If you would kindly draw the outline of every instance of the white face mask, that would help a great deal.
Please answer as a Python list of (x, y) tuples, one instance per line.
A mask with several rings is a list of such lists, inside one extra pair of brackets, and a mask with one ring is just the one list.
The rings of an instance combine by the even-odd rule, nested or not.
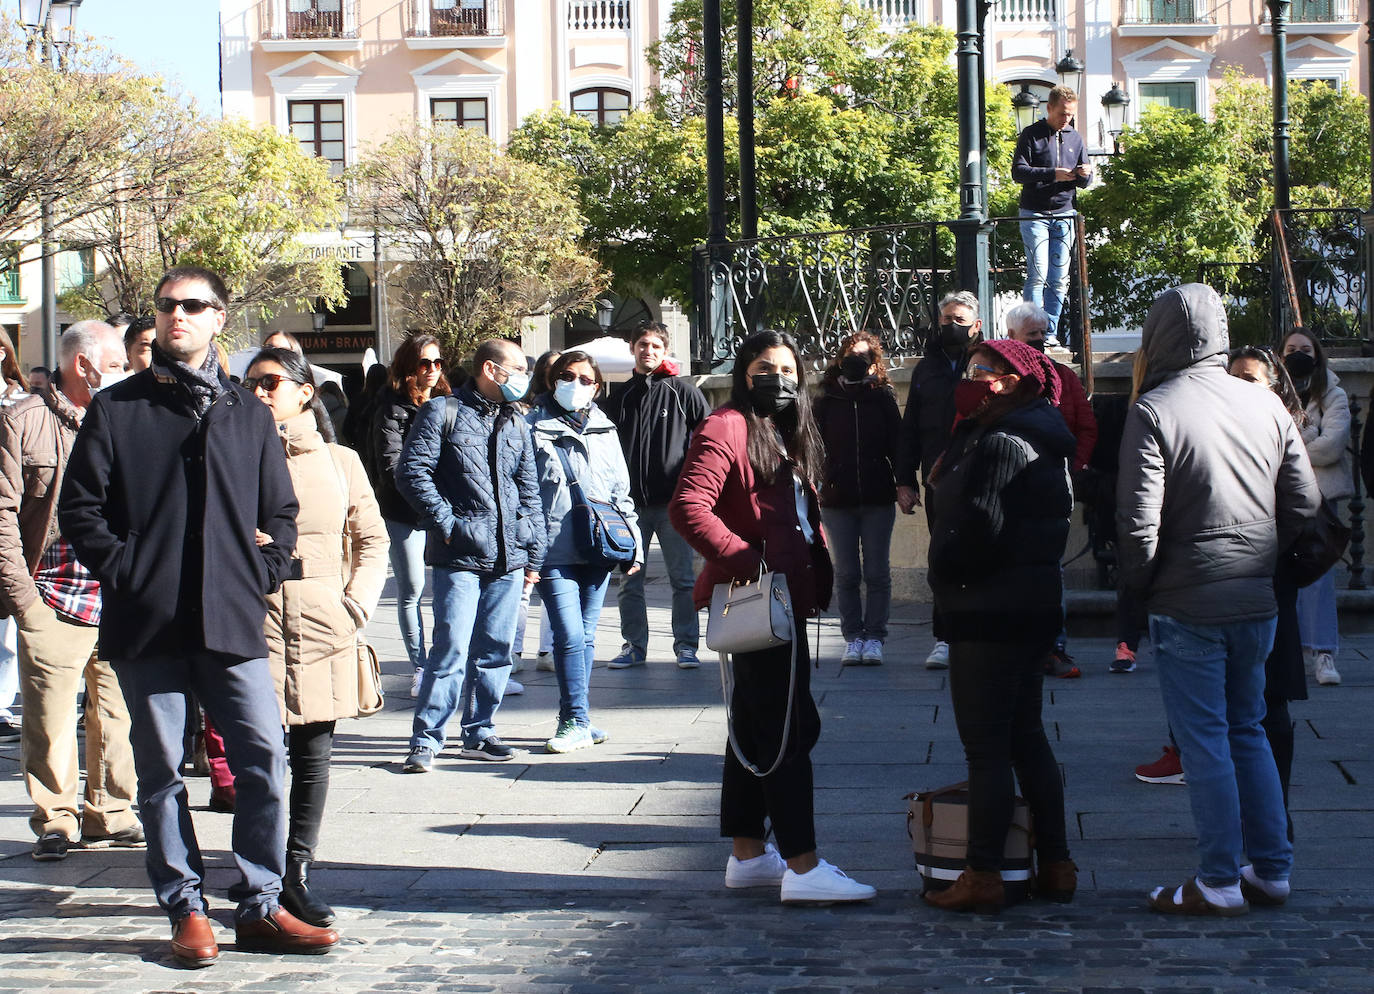
[(121, 370), (116, 372), (105, 372), (100, 374), (100, 379), (98, 383), (94, 385), (90, 385), (88, 380), (89, 391), (93, 395), (114, 385), (134, 375), (131, 371)]
[(573, 381), (558, 381), (554, 391), (554, 397), (557, 403), (566, 410), (572, 412), (582, 411), (591, 404), (596, 390), (595, 384), (589, 385), (584, 385), (574, 379)]

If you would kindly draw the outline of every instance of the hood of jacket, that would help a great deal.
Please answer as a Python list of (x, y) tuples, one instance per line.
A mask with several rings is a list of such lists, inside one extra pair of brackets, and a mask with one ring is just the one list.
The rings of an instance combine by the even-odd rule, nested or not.
[(1145, 363), (1145, 373), (1140, 385), (1140, 393), (1146, 392), (1174, 374), (1207, 359), (1227, 352), (1230, 346), (1227, 317), (1220, 296), (1211, 287), (1196, 282), (1168, 289), (1155, 299), (1143, 325), (1141, 347)]
[(312, 410), (307, 410), (277, 425), (288, 458), (324, 448), (325, 442), (318, 429), (316, 419)]
[(574, 427), (565, 419), (563, 410), (557, 404), (550, 395), (543, 395), (531, 409), (527, 419), (533, 431), (556, 438), (564, 436), (577, 436), (592, 432), (614, 431), (615, 427), (608, 417), (595, 402), (588, 410), (588, 420), (586, 426), (580, 431)]

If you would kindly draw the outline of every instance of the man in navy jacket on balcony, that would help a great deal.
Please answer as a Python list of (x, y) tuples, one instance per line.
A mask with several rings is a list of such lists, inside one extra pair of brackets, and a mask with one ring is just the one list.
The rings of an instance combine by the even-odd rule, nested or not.
[(1050, 91), (1045, 117), (1028, 126), (1019, 136), (1013, 160), (1012, 179), (1023, 186), (1019, 201), (1022, 235), (1026, 253), (1026, 280), (1022, 298), (1044, 308), (1051, 320), (1046, 345), (1059, 346), (1058, 326), (1068, 288), (1069, 266), (1074, 236), (1074, 199), (1077, 189), (1089, 185), (1092, 173), (1081, 135), (1071, 126), (1077, 109), (1077, 93), (1068, 87), (1057, 86)]

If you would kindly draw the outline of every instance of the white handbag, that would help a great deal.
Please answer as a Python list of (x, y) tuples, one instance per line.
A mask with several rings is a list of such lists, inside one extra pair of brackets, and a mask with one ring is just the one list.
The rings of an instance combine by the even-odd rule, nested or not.
[[(741, 765), (757, 777), (766, 777), (780, 766), (786, 756), (794, 707), (797, 672), (796, 644), (792, 602), (785, 574), (768, 571), (762, 562), (757, 580), (719, 584), (714, 587), (708, 617), (706, 640), (707, 647), (718, 652), (720, 664), (730, 746)], [(789, 643), (792, 648), (786, 714), (778, 754), (769, 768), (763, 772), (745, 756), (736, 739), (731, 704), (733, 697), (734, 682), (729, 653), (754, 652)]]

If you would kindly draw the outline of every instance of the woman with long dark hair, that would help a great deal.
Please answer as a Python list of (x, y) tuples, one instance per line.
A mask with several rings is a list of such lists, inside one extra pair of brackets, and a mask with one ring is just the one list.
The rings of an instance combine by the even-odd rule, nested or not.
[[(727, 744), (721, 794), (721, 833), (733, 841), (725, 877), (726, 887), (780, 886), (784, 903), (865, 901), (877, 895), (875, 889), (853, 880), (816, 854), (811, 751), (819, 737), (820, 718), (809, 689), (810, 654), (804, 622), (829, 604), (832, 582), (831, 566), (822, 535), (816, 489), (824, 474), (824, 449), (812, 412), (804, 365), (794, 339), (784, 333), (764, 330), (747, 338), (736, 355), (730, 401), (703, 420), (694, 434), (669, 511), (671, 525), (705, 560), (694, 591), (697, 607), (708, 606), (716, 584), (756, 579), (763, 568), (785, 574), (794, 611), (793, 643), (732, 656), (733, 694), (729, 703), (735, 740), (754, 767), (778, 765), (765, 775), (755, 776)], [(769, 822), (778, 844), (765, 844)]]
[(268, 600), (265, 633), (287, 740), (290, 775), (286, 871), (281, 893), (282, 906), (300, 920), (322, 927), (334, 922), (334, 911), (309, 889), (309, 870), (319, 838), (329, 782), (329, 769), (336, 721), (359, 716), (357, 637), (376, 607), (384, 584), (387, 534), (373, 494), (356, 452), (334, 443), (332, 426), (305, 358), (288, 348), (263, 348), (249, 366), (243, 384), (271, 409), (278, 426), (299, 508), (294, 558), (299, 567)]
[(371, 451), (377, 499), (390, 539), (390, 559), (397, 586), (397, 605), (401, 634), (413, 672), (410, 696), (416, 696), (427, 657), (420, 601), (425, 582), (425, 531), (420, 527), (418, 514), (396, 489), (394, 473), (407, 434), (420, 406), (435, 396), (447, 396), (451, 391), (439, 340), (430, 334), (416, 334), (404, 341), (394, 354), (386, 389), (381, 393), (373, 416)]
[(845, 647), (841, 662), (846, 665), (881, 665), (890, 609), (891, 579), (889, 551), (896, 512), (895, 464), (901, 431), (901, 416), (888, 379), (881, 341), (869, 331), (858, 331), (845, 338), (825, 373), (822, 394), (814, 404), (816, 423), (825, 447), (825, 468), (819, 496), (828, 545), (834, 558), (836, 597)]
[[(1354, 494), (1349, 400), (1334, 371), (1329, 369), (1325, 350), (1319, 340), (1296, 330), (1285, 337), (1278, 351), (1304, 406), (1307, 421), (1300, 429), (1323, 500), (1338, 514), (1340, 502)], [(1341, 677), (1333, 661), (1339, 650), (1339, 634), (1334, 570), (1298, 592), (1298, 613), (1302, 644), (1319, 685), (1338, 685)]]
[(1057, 410), (1060, 377), (1045, 354), (1019, 341), (996, 340), (976, 345), (953, 397), (958, 418), (949, 444), (932, 471), (933, 524), (929, 554), (929, 581), (950, 642), (950, 695), (968, 769), (968, 837), (966, 869), (948, 889), (924, 893), (925, 902), (944, 910), (995, 912), (1007, 903), (1001, 872), (1005, 842), (1014, 811), (1014, 783), (1018, 780), (1033, 817), (1038, 870), (1035, 889), (1046, 898), (1068, 902), (1076, 890), (1076, 868), (1069, 856), (1060, 773), (1041, 721), (1043, 662), (1063, 624), (1061, 559), (1066, 545), (1073, 505), (1068, 469), (1077, 442)]

